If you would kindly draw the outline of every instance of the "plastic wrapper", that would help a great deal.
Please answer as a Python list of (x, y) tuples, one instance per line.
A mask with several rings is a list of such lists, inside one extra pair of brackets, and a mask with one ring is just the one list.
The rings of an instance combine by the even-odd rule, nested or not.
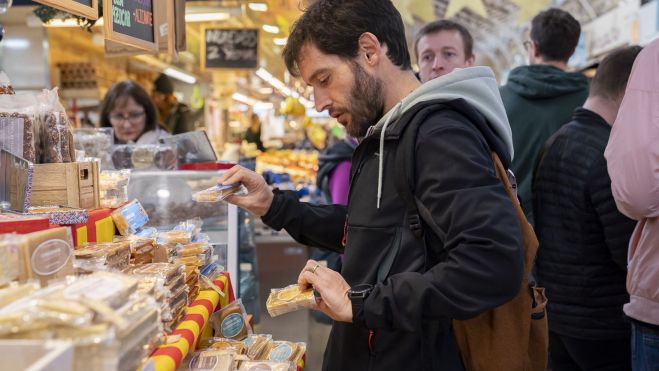
[(193, 200), (197, 202), (217, 202), (221, 201), (225, 199), (229, 196), (235, 194), (242, 193), (246, 193), (246, 188), (237, 182), (233, 184), (223, 185), (218, 185), (220, 184), (214, 186), (195, 193), (192, 196)]
[(179, 257), (183, 257), (199, 255), (203, 255), (209, 250), (210, 246), (205, 243), (201, 243), (191, 243), (183, 245), (177, 250), (177, 254)]
[(59, 100), (57, 88), (52, 90), (44, 89), (38, 98), (40, 102), (40, 114), (42, 122), (41, 127), (41, 163), (53, 163), (72, 162), (73, 158), (72, 139), (71, 129), (66, 112)]
[(207, 350), (198, 353), (193, 356), (190, 362), (189, 367), (190, 371), (233, 371), (236, 353), (230, 351), (212, 350)]
[(238, 299), (233, 302), (212, 315), (211, 322), (216, 336), (229, 339), (242, 340), (253, 333), (251, 327), (246, 320), (246, 312), (241, 299)]
[(101, 128), (82, 128), (73, 130), (73, 134), (75, 149), (84, 153), (81, 157), (86, 158), (94, 158), (100, 160), (102, 169), (107, 169), (111, 168), (110, 149), (114, 144), (114, 133), (112, 128), (106, 127)]
[(84, 300), (97, 301), (113, 308), (117, 308), (124, 304), (130, 295), (137, 291), (138, 282), (136, 279), (122, 274), (106, 272), (96, 272), (91, 275), (80, 277), (67, 286), (62, 293), (63, 297), (72, 300)]
[(163, 236), (166, 242), (170, 244), (186, 244), (190, 243), (192, 237), (192, 233), (188, 231), (182, 230), (173, 230), (171, 231), (165, 232)]
[(128, 187), (130, 176), (130, 170), (121, 170), (117, 171), (107, 170), (103, 170), (99, 176), (100, 200), (100, 206), (103, 208), (117, 208), (128, 201)]
[(0, 234), (0, 287), (8, 284), (13, 281), (17, 280), (24, 275), (24, 266), (23, 257), (21, 253), (19, 236), (12, 234), (6, 234), (4, 235)]
[(312, 288), (301, 292), (298, 285), (291, 285), (280, 289), (272, 289), (266, 303), (267, 309), (270, 315), (274, 317), (304, 308), (311, 308), (315, 306), (316, 301)]
[(40, 123), (38, 119), (38, 103), (37, 98), (33, 95), (0, 95), (0, 148), (4, 149), (9, 152), (35, 164), (39, 158), (38, 150), (39, 146), (39, 141)]
[(249, 358), (253, 360), (264, 359), (272, 346), (272, 335), (266, 334), (251, 334), (243, 341), (247, 348), (247, 354)]
[(302, 358), (306, 351), (306, 343), (296, 343), (285, 341), (274, 341), (271, 347), (268, 352), (266, 359), (271, 361), (280, 362), (290, 362), (295, 364)]
[(239, 371), (294, 371), (297, 369), (296, 365), (289, 362), (258, 361), (251, 360), (253, 361), (248, 361), (242, 362), (240, 366)]
[(130, 262), (131, 254), (130, 245), (129, 241), (118, 241), (120, 242), (90, 243), (74, 251), (75, 261), (73, 266), (83, 271), (86, 270), (92, 271), (101, 270), (108, 270), (121, 271), (127, 268)]
[(112, 162), (115, 169), (154, 170), (173, 170), (177, 169), (176, 144), (159, 144), (155, 145), (133, 144), (126, 144), (124, 145), (115, 145), (110, 149)]
[(15, 94), (13, 87), (9, 78), (4, 71), (0, 71), (0, 95), (11, 95)]
[(0, 290), (0, 309), (27, 296), (40, 289), (40, 284), (36, 281), (30, 281), (21, 284), (15, 283), (15, 282), (1, 289)]
[(219, 338), (213, 338), (209, 348), (216, 350), (220, 350), (224, 349), (231, 348), (238, 354), (246, 354), (247, 348), (244, 342), (236, 340), (231, 339)]
[(127, 204), (119, 208), (112, 213), (112, 217), (121, 235), (126, 236), (134, 234), (147, 224), (149, 219), (146, 212), (138, 200), (132, 200)]
[(131, 273), (137, 276), (154, 276), (161, 277), (167, 284), (170, 283), (183, 274), (184, 268), (181, 264), (159, 263), (151, 263), (153, 264), (148, 264), (134, 268)]

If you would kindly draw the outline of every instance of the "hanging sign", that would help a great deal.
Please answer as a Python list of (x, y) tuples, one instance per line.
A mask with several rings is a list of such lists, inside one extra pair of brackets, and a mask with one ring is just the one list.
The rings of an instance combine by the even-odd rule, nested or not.
[(106, 18), (104, 24), (106, 36), (106, 40), (112, 41), (149, 51), (157, 52), (159, 44), (159, 32), (156, 25), (154, 14), (158, 10), (154, 6), (154, 0), (103, 0), (104, 13)]
[(92, 20), (98, 20), (98, 0), (34, 0), (34, 1), (60, 10)]
[(201, 57), (202, 69), (218, 68), (233, 69), (252, 69), (257, 67), (258, 63), (258, 43), (259, 29), (237, 29), (215, 28), (203, 28), (204, 41), (202, 44)]

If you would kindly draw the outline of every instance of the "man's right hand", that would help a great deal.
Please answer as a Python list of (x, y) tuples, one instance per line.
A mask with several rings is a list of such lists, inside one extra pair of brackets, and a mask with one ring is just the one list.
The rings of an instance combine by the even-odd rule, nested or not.
[(219, 180), (219, 184), (226, 184), (241, 183), (246, 187), (248, 194), (244, 196), (231, 195), (224, 200), (225, 201), (238, 206), (260, 217), (266, 214), (270, 208), (274, 197), (274, 195), (262, 176), (252, 171), (237, 165), (227, 171)]

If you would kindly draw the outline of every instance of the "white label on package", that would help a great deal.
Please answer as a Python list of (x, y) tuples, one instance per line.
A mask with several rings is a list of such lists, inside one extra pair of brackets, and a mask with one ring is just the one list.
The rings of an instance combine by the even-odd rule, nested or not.
[(14, 155), (22, 158), (24, 154), (23, 151), (24, 118), (8, 117), (0, 117), (0, 148), (5, 150)]
[(120, 294), (125, 287), (125, 282), (118, 278), (112, 277), (91, 277), (75, 282), (64, 290), (64, 296), (68, 299), (78, 299), (82, 297), (94, 300), (102, 301), (106, 299)]
[(60, 271), (66, 264), (71, 257), (72, 253), (71, 247), (66, 241), (59, 239), (53, 239), (41, 243), (34, 251), (31, 258), (32, 270), (40, 276), (46, 276), (54, 274)]

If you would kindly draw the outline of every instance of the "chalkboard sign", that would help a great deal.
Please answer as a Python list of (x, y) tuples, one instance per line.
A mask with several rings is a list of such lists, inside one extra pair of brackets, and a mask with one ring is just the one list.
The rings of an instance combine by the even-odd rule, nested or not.
[(106, 39), (150, 51), (158, 51), (158, 34), (156, 31), (154, 12), (158, 11), (154, 5), (155, 0), (104, 0), (104, 14), (107, 14), (105, 22)]
[(257, 67), (258, 61), (258, 43), (259, 29), (237, 29), (215, 28), (205, 28), (203, 33), (205, 41), (202, 44), (201, 62), (204, 69), (213, 68), (225, 68), (229, 69), (244, 68), (252, 69)]
[(33, 0), (36, 2), (76, 15), (92, 20), (98, 20), (98, 0)]

